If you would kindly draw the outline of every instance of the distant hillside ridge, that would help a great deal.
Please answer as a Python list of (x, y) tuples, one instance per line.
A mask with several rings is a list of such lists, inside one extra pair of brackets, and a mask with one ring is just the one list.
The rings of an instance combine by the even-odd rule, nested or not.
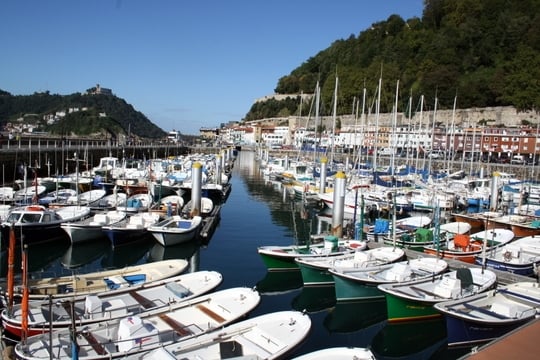
[[(396, 87), (398, 90), (397, 111), (407, 112), (412, 107), (412, 113), (420, 111), (420, 97), (424, 95), (423, 110), (432, 110), (437, 102), (437, 109), (452, 109), (457, 102), (457, 108), (465, 109), (513, 106), (519, 111), (540, 111), (540, 47), (540, 0), (425, 0), (422, 17), (404, 20), (398, 15), (392, 15), (345, 39), (336, 40), (328, 47), (308, 59), (289, 74), (279, 78), (273, 95), (266, 96), (266, 101), (255, 101), (243, 120), (251, 120), (314, 113), (314, 101), (301, 101), (298, 94), (314, 94), (318, 84), (320, 91), (320, 115), (332, 115), (337, 80), (337, 114), (349, 114), (363, 107), (373, 114), (378, 101), (381, 113), (391, 113), (396, 103)], [(415, 103), (408, 104), (411, 97)], [(377, 97), (380, 89), (380, 102)]]
[(88, 89), (85, 93), (75, 93), (67, 95), (51, 94), (47, 92), (37, 92), (31, 95), (19, 95), (15, 96), (5, 91), (0, 90), (0, 125), (5, 130), (14, 129), (18, 130), (25, 129), (59, 135), (103, 136), (114, 137), (121, 135), (143, 138), (163, 138), (166, 132), (153, 123), (142, 113), (129, 104), (125, 100), (114, 95), (106, 89), (98, 87)]

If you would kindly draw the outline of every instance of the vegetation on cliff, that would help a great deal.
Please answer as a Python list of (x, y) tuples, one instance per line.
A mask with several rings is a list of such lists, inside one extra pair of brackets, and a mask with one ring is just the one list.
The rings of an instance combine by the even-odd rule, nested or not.
[[(84, 94), (78, 93), (66, 95), (51, 94), (47, 92), (35, 93), (31, 95), (19, 95), (15, 96), (5, 91), (0, 90), (0, 125), (4, 126), (7, 122), (16, 123), (18, 119), (24, 118), (24, 123), (32, 124), (37, 126), (36, 130), (59, 135), (68, 135), (75, 134), (81, 136), (116, 136), (120, 134), (130, 135), (147, 138), (159, 138), (165, 136), (165, 132), (153, 123), (143, 114), (135, 109), (124, 100), (113, 95), (99, 94), (91, 94), (91, 88), (89, 93)], [(58, 112), (65, 112), (65, 116), (49, 124), (43, 117), (49, 115), (54, 116)], [(77, 109), (70, 113), (69, 109)]]
[[(366, 106), (373, 108), (379, 79), (383, 78), (381, 90), (381, 112), (389, 112), (393, 109), (397, 79), (400, 89), (399, 111), (408, 111), (409, 96), (417, 99), (423, 94), (425, 98), (425, 109), (432, 109), (437, 97), (439, 108), (451, 109), (456, 97), (458, 108), (500, 106), (513, 105), (519, 110), (540, 110), (540, 9), (540, 0), (425, 0), (422, 18), (403, 19), (397, 15), (392, 15), (385, 21), (374, 23), (371, 27), (360, 32), (358, 36), (352, 35), (347, 39), (337, 40), (328, 48), (310, 58), (289, 74), (279, 79), (275, 92), (281, 94), (313, 93), (319, 81), (321, 88), (321, 114), (331, 114), (336, 75), (339, 79), (338, 114), (351, 114), (354, 103), (360, 101), (365, 87), (369, 97)], [(255, 103), (244, 119), (249, 120), (298, 114), (300, 101), (296, 96), (286, 101), (271, 101)], [(302, 115), (308, 114), (311, 104), (303, 104)], [(412, 111), (420, 109), (414, 102)]]

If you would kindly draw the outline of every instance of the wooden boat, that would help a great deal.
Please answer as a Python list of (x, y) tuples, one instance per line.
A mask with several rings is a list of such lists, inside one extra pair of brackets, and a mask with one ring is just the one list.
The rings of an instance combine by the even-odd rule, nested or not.
[(297, 258), (296, 261), (301, 272), (303, 280), (304, 286), (325, 286), (334, 285), (334, 280), (332, 275), (328, 270), (332, 268), (345, 269), (369, 267), (400, 261), (406, 254), (402, 248), (382, 246), (362, 251), (354, 251), (356, 252), (333, 257), (325, 257)]
[(379, 290), (377, 286), (381, 284), (390, 283), (396, 283), (416, 280), (433, 277), (447, 270), (448, 266), (447, 262), (441, 259), (433, 258), (421, 257), (419, 258), (387, 264), (371, 267), (354, 269), (346, 268), (333, 268), (329, 270), (333, 277), (335, 285), (336, 301), (354, 301), (381, 298), (384, 298), (384, 293)]
[(44, 334), (28, 338), (25, 345), (20, 341), (15, 347), (15, 353), (17, 358), (26, 360), (47, 359), (53, 354), (63, 357), (71, 357), (73, 345), (77, 347), (79, 360), (88, 360), (125, 358), (128, 354), (133, 357), (142, 355), (148, 352), (168, 345), (185, 341), (219, 329), (249, 314), (260, 303), (260, 295), (252, 289), (239, 287), (227, 289), (194, 298), (188, 301), (172, 302), (163, 307), (154, 308), (144, 313), (136, 314), (125, 314), (121, 317), (87, 326), (79, 326), (76, 332), (77, 344), (70, 342), (71, 329), (56, 330), (52, 335)]
[(481, 265), (485, 264), (489, 268), (513, 273), (526, 276), (533, 276), (537, 275), (537, 268), (540, 263), (540, 235), (519, 238), (503, 246), (495, 248), (487, 252), (485, 256), (485, 261), (483, 256), (477, 255), (475, 259), (476, 264)]
[(166, 347), (162, 347), (142, 356), (126, 357), (126, 360), (133, 359), (149, 360), (206, 359), (249, 358), (258, 359), (281, 359), (298, 346), (307, 336), (311, 328), (311, 320), (309, 316), (301, 312), (295, 311), (282, 311), (260, 315), (231, 325), (218, 330), (172, 344)]
[[(27, 336), (31, 336), (70, 327), (74, 318), (80, 328), (105, 321), (118, 320), (131, 316), (143, 316), (147, 313), (158, 313), (171, 311), (180, 304), (207, 293), (217, 287), (223, 281), (220, 273), (212, 271), (199, 271), (184, 274), (168, 279), (155, 286), (143, 287), (127, 291), (109, 292), (94, 294), (72, 298), (67, 298), (56, 306), (46, 301), (29, 302)], [(21, 337), (22, 331), (22, 308), (21, 304), (15, 305), (11, 314), (7, 311), (2, 312), (2, 323), (5, 330), (16, 337)]]
[(531, 236), (540, 235), (540, 219), (533, 218), (529, 217), (528, 220), (520, 223), (514, 222), (510, 223), (511, 230), (513, 231), (516, 237), (526, 237)]
[(83, 206), (68, 206), (57, 209), (49, 209), (41, 205), (28, 205), (28, 206), (13, 208), (10, 212), (3, 224), (7, 226), (13, 226), (19, 243), (22, 236), (24, 244), (32, 244), (51, 241), (56, 241), (60, 238), (65, 238), (66, 234), (61, 228), (61, 224), (71, 222), (78, 221), (90, 215), (90, 208)]
[(496, 282), (496, 275), (492, 270), (485, 269), (463, 267), (437, 276), (425, 279), (406, 282), (382, 284), (377, 287), (385, 294), (387, 306), (388, 322), (394, 322), (426, 319), (441, 316), (439, 312), (435, 310), (433, 306), (435, 303), (452, 299), (458, 299), (477, 294), (486, 291), (495, 286)]
[(530, 221), (530, 217), (522, 215), (510, 214), (506, 214), (508, 215), (503, 215), (495, 218), (491, 218), (486, 221), (488, 229), (495, 228), (501, 228), (512, 229), (512, 224), (518, 225)]
[(86, 218), (79, 221), (61, 224), (61, 228), (66, 232), (70, 239), (72, 244), (93, 240), (106, 235), (102, 231), (102, 226), (113, 226), (126, 218), (127, 215), (124, 211), (112, 210), (106, 212), (98, 213), (91, 217)]
[(469, 297), (437, 303), (433, 308), (445, 315), (447, 328), (448, 346), (469, 346), (481, 344), (498, 338), (528, 322), (536, 318), (540, 307), (540, 288), (537, 282), (518, 282)]
[[(108, 270), (104, 270), (86, 274), (75, 274), (70, 276), (36, 279), (28, 279), (29, 299), (45, 299), (49, 294), (56, 298), (64, 298), (76, 296), (82, 296), (93, 293), (97, 293), (120, 289), (132, 290), (143, 284), (153, 283), (159, 281), (181, 274), (186, 269), (189, 264), (186, 259), (174, 259), (143, 264)], [(14, 293), (21, 294), (23, 288), (15, 287)]]
[(328, 359), (337, 360), (374, 360), (376, 359), (371, 350), (367, 348), (353, 347), (335, 347), (333, 348), (329, 348), (318, 350), (302, 355), (293, 358), (293, 360), (330, 360)]
[(488, 252), (496, 248), (507, 244), (514, 239), (514, 235), (512, 230), (496, 228), (484, 230), (471, 235), (463, 234), (456, 234), (453, 239), (446, 242), (446, 246), (440, 247), (433, 245), (424, 247), (424, 252), (431, 255), (441, 256), (448, 259), (455, 259), (474, 264), (476, 256), (480, 255), (484, 250), (485, 244), (485, 251)]
[(171, 246), (190, 241), (196, 238), (202, 223), (202, 218), (199, 216), (194, 216), (191, 218), (185, 218), (179, 215), (173, 215), (155, 224), (148, 227), (148, 230), (162, 246)]
[(297, 263), (295, 262), (295, 258), (299, 258), (318, 257), (322, 255), (327, 256), (335, 256), (342, 255), (346, 253), (352, 253), (357, 249), (365, 249), (367, 245), (365, 241), (347, 240), (338, 240), (338, 238), (333, 236), (326, 236), (323, 242), (304, 244), (306, 245), (264, 246), (258, 247), (258, 252), (269, 271), (299, 270)]
[(485, 211), (487, 212), (473, 213), (451, 213), (455, 221), (470, 223), (471, 227), (471, 232), (477, 232), (485, 228), (486, 224), (489, 219), (497, 218), (503, 215), (503, 212), (491, 211)]
[(148, 233), (148, 227), (157, 223), (160, 219), (159, 214), (148, 212), (135, 213), (137, 214), (128, 215), (128, 218), (113, 225), (102, 226), (102, 230), (109, 239), (113, 248), (130, 244), (137, 242), (145, 238)]

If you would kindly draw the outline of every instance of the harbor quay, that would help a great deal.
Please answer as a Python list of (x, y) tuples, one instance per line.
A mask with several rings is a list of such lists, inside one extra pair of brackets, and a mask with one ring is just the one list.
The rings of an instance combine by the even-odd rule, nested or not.
[(24, 166), (32, 171), (26, 175), (30, 178), (34, 176), (43, 177), (66, 174), (75, 172), (77, 168), (81, 171), (87, 170), (96, 165), (102, 157), (111, 156), (121, 159), (129, 158), (138, 159), (147, 159), (164, 158), (198, 152), (197, 148), (188, 147), (184, 145), (159, 142), (142, 142), (135, 144), (123, 144), (107, 140), (65, 139), (23, 138), (18, 141), (13, 141), (6, 140), (2, 141), (0, 152), (0, 162), (2, 166), (2, 182), (11, 184), (14, 180), (22, 179)]

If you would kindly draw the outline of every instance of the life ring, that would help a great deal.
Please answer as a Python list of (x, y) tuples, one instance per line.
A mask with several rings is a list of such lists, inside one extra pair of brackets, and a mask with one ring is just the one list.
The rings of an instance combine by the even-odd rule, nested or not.
[(37, 205), (30, 205), (25, 208), (25, 210), (30, 211), (43, 211), (44, 209), (44, 207)]
[(512, 260), (513, 256), (511, 251), (507, 251), (503, 253), (503, 257), (506, 262), (507, 260), (507, 262)]

